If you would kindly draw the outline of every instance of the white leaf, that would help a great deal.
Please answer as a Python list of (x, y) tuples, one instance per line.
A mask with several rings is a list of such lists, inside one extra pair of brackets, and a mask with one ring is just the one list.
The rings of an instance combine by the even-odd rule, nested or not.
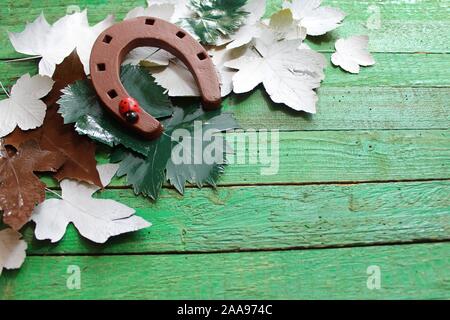
[(264, 14), (266, 9), (266, 0), (249, 0), (247, 4), (242, 9), (250, 14), (246, 18), (245, 22), (237, 32), (230, 36), (231, 43), (228, 44), (227, 49), (232, 49), (240, 47), (249, 43), (255, 38), (258, 38), (262, 27), (260, 21)]
[[(168, 66), (170, 59), (174, 59), (174, 56), (168, 52), (154, 47), (140, 47), (131, 51), (126, 57), (123, 63), (135, 65), (142, 64), (148, 67), (161, 66)], [(138, 7), (132, 10), (126, 15), (125, 20), (143, 16), (150, 16), (159, 18), (168, 21), (172, 21), (175, 11), (175, 3), (168, 2), (166, 3), (154, 3), (154, 1), (148, 1), (148, 8)]]
[(307, 29), (307, 35), (316, 36), (322, 35), (337, 28), (346, 16), (344, 12), (338, 9), (330, 7), (321, 7), (321, 0), (294, 0), (291, 2), (285, 1), (283, 7), (291, 9), (295, 19), (299, 21), (299, 24)]
[(243, 93), (251, 91), (258, 85), (262, 83), (273, 101), (277, 103), (283, 103), (295, 110), (316, 113), (316, 103), (318, 99), (314, 89), (318, 88), (321, 82), (325, 77), (323, 70), (327, 64), (324, 56), (312, 50), (300, 48), (302, 40), (293, 40), (277, 41), (276, 35), (272, 34), (267, 34), (264, 38), (256, 39), (253, 47), (258, 55), (248, 53), (242, 57), (231, 61), (224, 65), (239, 70), (233, 78), (234, 93)]
[(126, 57), (123, 64), (128, 64), (137, 65), (141, 64), (148, 67), (163, 66), (168, 66), (171, 59), (175, 57), (167, 51), (158, 48), (152, 47), (140, 47), (131, 51)]
[(216, 67), (218, 73), (220, 78), (221, 88), (221, 96), (224, 97), (231, 93), (233, 90), (233, 86), (232, 82), (233, 78), (237, 71), (234, 69), (230, 68), (225, 65), (228, 62), (244, 55), (247, 50), (247, 47), (240, 47), (235, 49), (229, 50), (224, 47), (215, 47), (208, 52), (212, 57), (213, 62)]
[(0, 138), (10, 134), (18, 125), (21, 130), (27, 130), (34, 129), (42, 125), (45, 117), (47, 105), (40, 99), (46, 96), (52, 89), (54, 82), (50, 77), (37, 75), (32, 77), (27, 73), (20, 78), (12, 88), (10, 98), (0, 101)]
[(147, 8), (142, 7), (138, 7), (132, 10), (126, 15), (125, 20), (126, 20), (138, 17), (149, 16), (159, 18), (170, 22), (175, 12), (175, 8), (174, 4), (169, 3), (161, 4), (152, 4), (149, 2)]
[[(117, 202), (112, 200), (95, 199), (91, 196), (100, 189), (97, 186), (89, 185), (68, 179), (61, 182), (62, 195), (61, 200), (57, 199), (46, 200), (36, 208), (31, 218), (36, 224), (35, 235), (38, 240), (50, 239), (54, 244), (63, 238), (68, 224), (73, 223), (83, 237), (97, 243), (104, 243), (112, 236), (134, 231), (152, 226), (151, 224), (139, 217), (134, 215), (135, 210)], [(103, 186), (106, 186), (109, 184), (120, 166), (113, 164), (97, 166)]]
[(277, 39), (282, 40), (294, 40), (298, 39), (303, 40), (306, 38), (307, 29), (297, 24), (293, 17), (293, 12), (289, 9), (283, 9), (272, 15), (269, 24), (270, 29), (276, 34)]
[(341, 39), (337, 40), (335, 45), (336, 51), (332, 56), (331, 60), (334, 65), (339, 66), (343, 69), (351, 73), (356, 74), (360, 72), (360, 66), (370, 66), (375, 64), (375, 60), (369, 52), (368, 49), (368, 44), (369, 40), (368, 36), (354, 36), (347, 39)]
[(3, 268), (8, 269), (17, 269), (21, 267), (26, 257), (26, 253), (27, 245), (25, 241), (21, 239), (21, 234), (11, 229), (5, 229), (0, 231), (0, 275), (1, 275)]
[(114, 23), (114, 17), (110, 16), (93, 27), (89, 26), (86, 9), (84, 11), (65, 16), (50, 26), (43, 15), (39, 16), (33, 23), (27, 25), (22, 33), (9, 33), (9, 37), (12, 44), (16, 51), (30, 55), (38, 55), (43, 57), (39, 64), (39, 73), (42, 75), (52, 76), (55, 70), (57, 64), (59, 64), (76, 49), (79, 57), (84, 66), (85, 73), (89, 75), (89, 60), (93, 45), (99, 34)]
[(187, 96), (194, 97), (201, 96), (196, 82), (193, 76), (189, 70), (181, 60), (175, 58), (170, 61), (168, 66), (164, 69), (158, 68), (151, 69), (152, 74), (158, 84), (167, 90), (168, 95), (172, 97), (180, 97)]
[(179, 21), (184, 18), (192, 17), (193, 13), (191, 9), (189, 7), (190, 0), (149, 0), (147, 1), (149, 6), (156, 5), (164, 5), (169, 4), (174, 6), (174, 12), (172, 16), (170, 21), (175, 23)]

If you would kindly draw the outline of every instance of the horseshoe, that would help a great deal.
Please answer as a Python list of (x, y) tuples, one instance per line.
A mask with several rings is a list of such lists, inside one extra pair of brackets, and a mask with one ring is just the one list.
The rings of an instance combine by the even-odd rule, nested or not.
[[(142, 137), (148, 139), (154, 139), (160, 136), (164, 129), (160, 122), (152, 116), (139, 108), (136, 100), (129, 96), (122, 84), (120, 78), (120, 67), (126, 55), (132, 50), (138, 47), (149, 46), (164, 49), (183, 61), (195, 78), (201, 94), (204, 109), (211, 110), (219, 108), (221, 104), (221, 96), (219, 80), (214, 64), (206, 51), (192, 36), (177, 26), (164, 20), (152, 17), (138, 17), (114, 25), (106, 30), (99, 36), (94, 44), (90, 60), (90, 69), (92, 82), (97, 93), (104, 106), (116, 119)], [(124, 113), (128, 107), (131, 111)]]

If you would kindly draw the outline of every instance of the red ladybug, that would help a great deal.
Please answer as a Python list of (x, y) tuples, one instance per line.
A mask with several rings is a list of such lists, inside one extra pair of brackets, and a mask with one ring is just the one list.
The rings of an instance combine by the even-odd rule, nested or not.
[(138, 101), (133, 98), (129, 97), (125, 97), (127, 98), (122, 99), (119, 104), (119, 111), (121, 115), (125, 117), (127, 114), (133, 112), (137, 114), (138, 113), (140, 113), (141, 109), (139, 105)]

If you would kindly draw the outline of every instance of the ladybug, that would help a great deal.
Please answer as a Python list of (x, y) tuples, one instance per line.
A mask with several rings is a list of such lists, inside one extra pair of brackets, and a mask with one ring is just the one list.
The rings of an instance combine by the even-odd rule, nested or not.
[(133, 113), (137, 114), (140, 113), (141, 109), (137, 100), (133, 98), (129, 97), (125, 97), (127, 98), (122, 99), (119, 104), (119, 111), (122, 116), (128, 118), (126, 117), (127, 113)]

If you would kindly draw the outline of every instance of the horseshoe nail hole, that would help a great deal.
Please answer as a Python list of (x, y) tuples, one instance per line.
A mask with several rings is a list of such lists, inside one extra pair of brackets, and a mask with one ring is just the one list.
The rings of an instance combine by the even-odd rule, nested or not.
[(207, 57), (206, 53), (202, 52), (197, 55), (199, 59), (199, 60), (203, 61), (203, 60), (207, 59)]
[(104, 43), (109, 44), (112, 40), (113, 38), (111, 36), (107, 35), (106, 34), (103, 40)]
[(154, 25), (155, 23), (155, 19), (146, 19), (145, 22), (146, 25)]
[(111, 90), (107, 92), (108, 96), (112, 99), (116, 98), (118, 96), (117, 92), (113, 89), (114, 90)]
[(187, 35), (183, 32), (181, 31), (180, 31), (175, 35), (179, 38), (182, 39)]
[(106, 70), (106, 66), (105, 63), (99, 63), (101, 64), (97, 64), (97, 70), (100, 71), (104, 71)]

